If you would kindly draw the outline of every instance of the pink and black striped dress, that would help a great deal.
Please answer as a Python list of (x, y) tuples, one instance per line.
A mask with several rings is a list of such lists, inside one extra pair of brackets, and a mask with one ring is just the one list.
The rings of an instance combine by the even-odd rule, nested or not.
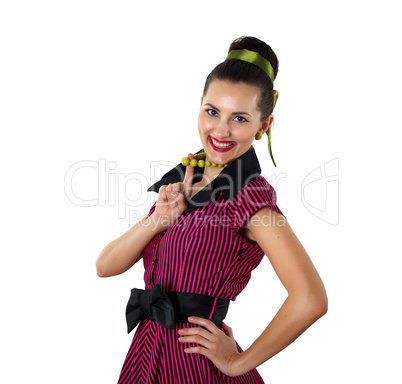
[[(259, 163), (252, 145), (249, 150), (226, 167), (222, 171), (212, 182), (189, 200), (187, 209), (167, 230), (156, 235), (143, 251), (145, 289), (150, 289), (158, 283), (165, 292), (190, 292), (235, 300), (248, 283), (252, 270), (258, 266), (265, 254), (257, 242), (248, 240), (239, 233), (240, 228), (256, 211), (267, 205), (284, 216), (276, 203), (276, 193), (274, 189), (261, 174)], [(177, 323), (174, 330), (160, 326), (156, 321), (144, 318), (138, 325), (121, 371), (118, 384), (186, 384), (237, 383), (241, 384), (264, 383), (256, 368), (239, 377), (229, 377), (220, 372), (208, 358), (200, 354), (186, 354), (183, 349), (197, 344), (185, 344), (178, 341), (178, 329), (197, 325), (186, 323)], [(185, 173), (185, 166), (178, 164), (147, 190), (158, 192), (161, 185), (182, 181)], [(196, 167), (193, 182), (202, 179), (203, 169)], [(155, 212), (155, 202), (149, 212), (148, 216)], [(241, 347), (237, 344), (238, 351), (242, 352)]]

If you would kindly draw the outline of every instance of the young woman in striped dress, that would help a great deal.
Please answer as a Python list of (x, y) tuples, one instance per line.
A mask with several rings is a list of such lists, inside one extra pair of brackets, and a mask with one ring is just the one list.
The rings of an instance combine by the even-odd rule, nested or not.
[[(190, 154), (147, 190), (159, 193), (157, 199), (147, 215), (122, 236), (108, 244), (102, 251), (96, 262), (98, 276), (104, 277), (122, 274), (143, 258), (145, 289), (133, 288), (126, 310), (128, 332), (137, 327), (118, 379), (118, 384), (164, 383), (171, 384), (242, 383), (264, 383), (256, 368), (286, 347), (327, 311), (327, 298), (324, 286), (308, 255), (276, 203), (276, 191), (261, 174), (261, 170), (253, 145), (265, 132), (268, 136), (269, 152), (273, 161), (270, 143), (270, 128), (273, 121), (273, 109), (279, 93), (272, 86), (278, 70), (278, 60), (270, 46), (253, 37), (242, 37), (232, 42), (226, 60), (217, 66), (208, 76), (201, 101), (198, 123), (198, 130), (203, 148), (194, 154)], [(288, 297), (262, 334), (244, 352), (234, 338), (232, 329), (222, 321), (227, 313), (229, 305), (246, 286), (253, 270), (266, 254), (288, 293)]]

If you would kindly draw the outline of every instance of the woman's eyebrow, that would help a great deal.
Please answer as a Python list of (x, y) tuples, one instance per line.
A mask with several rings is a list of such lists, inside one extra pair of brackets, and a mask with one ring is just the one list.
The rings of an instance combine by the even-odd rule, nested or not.
[[(252, 117), (252, 115), (246, 112), (233, 112), (232, 115), (239, 115), (244, 114), (249, 116)], [(216, 107), (213, 105), (209, 103), (204, 104), (207, 105), (208, 105), (215, 109), (218, 113), (219, 112), (221, 111)]]

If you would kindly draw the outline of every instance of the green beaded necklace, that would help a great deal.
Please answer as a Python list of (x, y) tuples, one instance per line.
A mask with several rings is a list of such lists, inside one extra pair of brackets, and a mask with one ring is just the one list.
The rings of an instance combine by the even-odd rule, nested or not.
[(194, 159), (190, 161), (191, 160), (187, 157), (183, 157), (182, 160), (182, 165), (186, 166), (191, 165), (189, 166), (196, 167), (198, 164), (198, 167), (202, 168), (205, 166), (210, 167), (208, 166), (217, 167), (225, 167), (229, 165), (230, 164), (217, 164), (213, 162), (207, 161), (202, 160), (206, 157), (206, 152), (202, 152), (194, 155)]

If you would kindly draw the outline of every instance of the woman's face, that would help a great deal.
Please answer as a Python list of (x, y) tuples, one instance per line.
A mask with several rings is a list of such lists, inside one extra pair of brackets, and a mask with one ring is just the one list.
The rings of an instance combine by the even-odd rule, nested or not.
[(228, 81), (218, 80), (213, 80), (210, 84), (207, 93), (202, 99), (198, 121), (198, 128), (203, 147), (206, 153), (206, 160), (219, 164), (223, 164), (231, 162), (247, 151), (251, 146), (257, 132), (264, 134), (273, 120), (273, 114), (264, 122), (260, 122), (261, 114), (257, 106), (259, 91), (257, 87), (248, 85), (244, 83), (233, 83)]

